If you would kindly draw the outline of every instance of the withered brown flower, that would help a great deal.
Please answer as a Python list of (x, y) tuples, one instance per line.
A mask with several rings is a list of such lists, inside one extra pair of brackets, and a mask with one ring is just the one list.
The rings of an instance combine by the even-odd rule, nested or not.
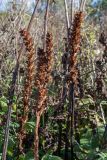
[[(81, 26), (83, 19), (83, 12), (80, 12), (80, 11), (76, 13), (74, 19), (73, 25), (69, 38), (69, 47), (70, 47), (69, 51), (70, 55), (69, 60), (69, 70), (70, 76), (69, 74), (69, 79), (74, 85), (74, 90), (77, 90), (78, 86), (78, 76), (77, 61), (77, 54), (80, 49), (81, 32)], [(77, 92), (76, 93), (77, 95)]]
[(23, 140), (26, 136), (25, 125), (28, 120), (29, 109), (30, 105), (29, 107), (29, 101), (31, 94), (32, 87), (32, 83), (34, 75), (34, 56), (35, 52), (33, 42), (33, 40), (29, 33), (24, 29), (20, 31), (20, 35), (22, 36), (26, 49), (27, 53), (27, 62), (26, 60), (27, 65), (26, 72), (26, 76), (24, 88), (23, 95), (23, 114), (21, 118), (21, 124), (19, 136), (19, 146), (20, 152), (23, 152)]
[(39, 144), (38, 129), (40, 124), (40, 120), (42, 113), (43, 113), (46, 106), (47, 96), (47, 87), (48, 83), (50, 80), (52, 61), (53, 54), (53, 50), (52, 35), (49, 33), (47, 33), (46, 42), (46, 52), (44, 52), (44, 50), (40, 48), (38, 50), (37, 64), (37, 68), (35, 80), (35, 85), (38, 91), (37, 97), (36, 110), (36, 121), (35, 132), (34, 149), (34, 153), (37, 160), (39, 159), (38, 149)]

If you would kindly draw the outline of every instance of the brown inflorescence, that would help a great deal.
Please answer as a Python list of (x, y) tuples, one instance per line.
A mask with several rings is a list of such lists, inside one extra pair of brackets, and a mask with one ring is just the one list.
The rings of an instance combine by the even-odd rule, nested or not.
[(28, 120), (29, 108), (29, 99), (31, 95), (32, 85), (32, 83), (34, 75), (34, 57), (35, 51), (32, 36), (31, 38), (30, 34), (24, 29), (20, 31), (20, 35), (24, 38), (23, 39), (26, 49), (27, 53), (28, 51), (27, 58), (27, 67), (26, 71), (27, 70), (25, 82), (23, 94), (23, 101), (24, 109), (23, 114), (21, 120), (21, 124), (19, 136), (19, 146), (20, 152), (23, 152), (23, 141), (26, 136), (26, 130), (24, 129), (25, 125)]
[[(37, 108), (38, 106), (40, 111), (40, 108), (43, 108), (41, 104), (44, 103), (45, 99), (46, 101), (47, 89), (47, 85), (51, 78), (50, 79), (51, 75), (52, 62), (53, 58), (53, 47), (52, 38), (52, 34), (48, 33), (47, 32), (46, 43), (46, 52), (44, 52), (44, 50), (40, 48), (38, 49), (37, 66), (36, 79), (35, 84), (38, 89), (38, 95), (37, 104)], [(38, 108), (37, 109), (38, 111)]]
[(51, 72), (53, 60), (53, 47), (52, 34), (51, 33), (47, 33), (46, 42), (46, 47), (47, 61), (47, 84), (51, 79)]
[(44, 50), (40, 48), (38, 49), (37, 60), (37, 68), (35, 80), (35, 85), (37, 89), (38, 94), (37, 95), (36, 112), (36, 123), (35, 132), (34, 149), (35, 159), (38, 160), (39, 158), (39, 143), (38, 130), (40, 123), (40, 118), (42, 114), (43, 113), (46, 106), (47, 96), (47, 86), (51, 78), (50, 79), (51, 75), (52, 64), (53, 54), (53, 50), (52, 35), (49, 33), (47, 33), (46, 42), (46, 52), (44, 52)]
[(44, 52), (44, 50), (40, 48), (39, 47), (37, 54), (37, 65), (36, 70), (37, 68), (36, 73), (35, 85), (38, 89), (40, 86), (44, 86), (46, 83), (45, 84), (46, 78), (46, 73), (47, 75), (46, 71), (47, 65), (46, 66), (47, 62), (46, 52)]
[(46, 52), (44, 52), (44, 50), (40, 48), (38, 50), (37, 65), (36, 81), (35, 82), (36, 87), (42, 86), (46, 86), (50, 80), (51, 71), (53, 56), (53, 47), (52, 38), (52, 34), (48, 33), (47, 32), (46, 43)]
[(75, 94), (79, 94), (76, 91), (78, 87), (77, 88), (78, 84), (78, 75), (77, 60), (77, 54), (80, 49), (80, 45), (81, 33), (80, 35), (81, 31), (81, 26), (83, 19), (83, 12), (80, 12), (80, 11), (76, 13), (74, 19), (73, 26), (70, 34), (69, 41), (69, 49), (70, 47), (69, 51), (70, 55), (69, 60), (69, 73), (70, 73), (69, 77), (69, 81), (73, 83), (74, 85)]

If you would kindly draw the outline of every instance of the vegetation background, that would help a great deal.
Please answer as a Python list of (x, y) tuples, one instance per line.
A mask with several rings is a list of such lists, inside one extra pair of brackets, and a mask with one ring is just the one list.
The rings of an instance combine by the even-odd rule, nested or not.
[[(37, 0), (33, 1), (27, 0), (9, 0), (9, 1), (0, 1), (0, 159), (5, 160), (62, 160), (107, 160), (107, 63), (107, 0), (100, 0), (94, 1), (90, 0), (84, 1), (74, 0)], [(81, 12), (84, 15), (82, 19), (79, 11), (81, 2), (85, 2), (85, 6)], [(78, 13), (79, 17), (76, 22), (76, 13)], [(34, 14), (34, 9), (35, 7), (36, 11)], [(34, 15), (32, 19), (33, 12)]]

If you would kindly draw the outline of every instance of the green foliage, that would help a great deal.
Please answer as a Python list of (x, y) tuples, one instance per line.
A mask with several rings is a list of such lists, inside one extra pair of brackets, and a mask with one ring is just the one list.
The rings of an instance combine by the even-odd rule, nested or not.
[(87, 106), (91, 104), (94, 105), (94, 101), (93, 101), (92, 97), (88, 97), (86, 98), (82, 98), (79, 103), (80, 106), (84, 105), (88, 105)]
[(62, 160), (60, 157), (51, 155), (45, 154), (47, 155), (43, 156), (42, 160)]
[(26, 123), (25, 127), (28, 132), (33, 132), (35, 127), (35, 122), (34, 121), (30, 121)]
[[(96, 84), (97, 75), (101, 74), (100, 68), (96, 66), (97, 57), (99, 61), (103, 57), (102, 53), (103, 51), (103, 47), (99, 48), (99, 37), (100, 29), (99, 20), (99, 14), (106, 9), (107, 5), (107, 0), (102, 0), (100, 4), (99, 2), (97, 6), (98, 7), (90, 5), (86, 8), (88, 15), (86, 16), (82, 31), (81, 46), (81, 52), (77, 54), (78, 66), (80, 73), (80, 77), (77, 77), (80, 81), (79, 87), (83, 89), (83, 94), (81, 98), (79, 96), (75, 97), (75, 113), (74, 120), (76, 120), (74, 126), (75, 126), (74, 137), (74, 151), (77, 157), (81, 160), (107, 160), (107, 149), (105, 129), (104, 122), (103, 118), (107, 119), (107, 95), (102, 94), (98, 96)], [(64, 9), (64, 1), (59, 0), (55, 0), (55, 4), (51, 0), (48, 25), (50, 31), (52, 27), (54, 42), (54, 57), (55, 61), (53, 66), (52, 75), (52, 83), (50, 82), (48, 86), (47, 104), (46, 109), (44, 113), (41, 118), (39, 129), (39, 155), (41, 160), (64, 160), (65, 150), (65, 145), (66, 141), (65, 139), (67, 133), (69, 145), (68, 148), (68, 154), (69, 160), (71, 159), (70, 140), (71, 142), (71, 120), (69, 124), (68, 132), (66, 133), (68, 115), (69, 115), (71, 119), (71, 110), (68, 110), (69, 106), (69, 86), (66, 82), (67, 95), (66, 99), (63, 103), (63, 98), (62, 92), (64, 91), (63, 84), (64, 80), (69, 78), (69, 67), (67, 66), (68, 69), (66, 77), (62, 66), (62, 56), (65, 52), (64, 46), (65, 44), (63, 38), (66, 38), (66, 32), (65, 28), (66, 26), (64, 16), (65, 16)], [(0, 27), (1, 27), (1, 37), (0, 41), (1, 47), (0, 56), (0, 62), (3, 61), (0, 65), (0, 72), (1, 70), (0, 78), (2, 78), (0, 86), (0, 158), (1, 160), (1, 156), (4, 139), (4, 131), (7, 118), (8, 104), (9, 95), (8, 94), (8, 89), (10, 86), (12, 78), (11, 76), (13, 72), (16, 62), (17, 50), (21, 47), (22, 41), (18, 33), (20, 28), (26, 27), (31, 16), (27, 10), (24, 14), (24, 9), (22, 10), (18, 4), (18, 10), (21, 9), (17, 13), (17, 4), (15, 10), (16, 11), (11, 10), (8, 14), (4, 12), (0, 14), (0, 20), (7, 18), (7, 22), (3, 22)], [(25, 155), (21, 155), (18, 148), (19, 142), (18, 135), (20, 128), (20, 120), (23, 113), (23, 89), (25, 84), (24, 81), (26, 73), (26, 64), (25, 66), (27, 52), (21, 56), (19, 73), (18, 78), (16, 82), (15, 95), (13, 99), (11, 121), (10, 128), (8, 149), (7, 152), (7, 160), (34, 160), (34, 155), (33, 150), (34, 146), (33, 141), (34, 143), (35, 118), (37, 94), (38, 93), (34, 85), (32, 90), (32, 94), (29, 101), (29, 113), (28, 117), (29, 119), (24, 126), (27, 134), (24, 144)], [(35, 21), (33, 25), (36, 28), (32, 28), (31, 33), (37, 46), (41, 46), (43, 37), (39, 34), (43, 32), (43, 24), (44, 8), (47, 0), (41, 0), (41, 4), (38, 10), (37, 9), (38, 14), (35, 18)], [(106, 66), (104, 66), (104, 70), (102, 71), (105, 83), (104, 87), (106, 90), (107, 83)], [(61, 135), (61, 140), (60, 155), (58, 151), (58, 145)], [(80, 144), (76, 138), (76, 132), (80, 133), (79, 134)], [(69, 15), (70, 16), (70, 1), (68, 1)], [(97, 53), (97, 49), (102, 51), (101, 54)], [(20, 73), (21, 66), (24, 73)], [(102, 117), (102, 112), (104, 109), (104, 117)], [(15, 29), (16, 25), (23, 25), (16, 28)], [(91, 4), (91, 0), (86, 1)], [(102, 63), (106, 62), (104, 58)], [(57, 31), (55, 35), (53, 31)], [(20, 15), (23, 11), (23, 16)], [(36, 60), (36, 57), (33, 59)]]
[(98, 153), (99, 159), (97, 160), (106, 160), (107, 158), (107, 153), (106, 153), (100, 152), (102, 153)]
[(3, 112), (6, 112), (7, 110), (8, 104), (7, 106), (7, 101), (6, 97), (2, 96), (0, 99), (0, 105)]
[(106, 11), (107, 7), (107, 0), (102, 0), (101, 7), (101, 9)]

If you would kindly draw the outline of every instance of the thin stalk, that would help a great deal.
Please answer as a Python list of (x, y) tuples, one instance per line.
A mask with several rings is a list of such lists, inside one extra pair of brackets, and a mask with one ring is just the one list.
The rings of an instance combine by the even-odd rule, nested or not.
[[(71, 118), (71, 159), (73, 160), (75, 159), (74, 146), (74, 116), (75, 100), (75, 96), (78, 95), (78, 77), (77, 60), (77, 54), (80, 48), (80, 43), (81, 33), (81, 25), (83, 17), (83, 13), (81, 12), (77, 12), (75, 15), (75, 17), (73, 23), (71, 37), (70, 42), (71, 46), (70, 51), (70, 56), (69, 71), (70, 75), (69, 88), (69, 107)], [(79, 47), (77, 47), (78, 45)]]
[(61, 153), (62, 138), (62, 123), (59, 119), (58, 124), (59, 129), (58, 142), (58, 148), (57, 151), (59, 157)]
[(39, 129), (40, 121), (41, 116), (40, 115), (36, 115), (36, 121), (35, 134), (35, 143), (36, 141), (35, 145), (35, 149), (36, 147), (34, 154), (35, 160), (39, 160), (39, 135), (38, 137), (39, 133)]
[(71, 0), (71, 25), (72, 27), (74, 16), (74, 0)]
[(11, 114), (12, 110), (13, 98), (15, 90), (15, 86), (17, 78), (18, 72), (19, 64), (16, 64), (15, 71), (14, 69), (13, 76), (10, 89), (9, 90), (9, 94), (8, 92), (9, 98), (8, 108), (7, 119), (5, 131), (5, 134), (3, 148), (2, 156), (2, 160), (6, 160), (7, 148), (8, 146), (9, 134), (11, 119)]
[(100, 103), (100, 107), (102, 118), (104, 126), (106, 127), (106, 122), (104, 114), (104, 111), (101, 104)]
[[(69, 50), (69, 37), (70, 24), (69, 20), (68, 9), (67, 0), (64, 0), (65, 14), (66, 22), (67, 36), (67, 46), (65, 46), (65, 48), (67, 47), (68, 49), (67, 50), (65, 49), (65, 53), (62, 58), (64, 59), (63, 64), (64, 75), (65, 77), (63, 81), (63, 87), (62, 98), (65, 97), (64, 100), (64, 102), (66, 101), (67, 93), (66, 79), (66, 75), (68, 64), (67, 65)], [(69, 141), (69, 137), (68, 139), (69, 135), (69, 128), (70, 122), (69, 124), (70, 120), (69, 122), (70, 118), (69, 111), (68, 112), (67, 120), (66, 124), (66, 128), (65, 141), (65, 155), (64, 159), (67, 160), (68, 160), (68, 155)], [(62, 104), (64, 105), (64, 103)], [(68, 55), (65, 55), (66, 54)]]
[(74, 100), (75, 102), (74, 91), (74, 85), (72, 82), (70, 85), (70, 90), (69, 99), (69, 103), (70, 107), (69, 105), (70, 109), (71, 121), (71, 159), (74, 160), (74, 148), (73, 144), (74, 142), (73, 143), (74, 139), (74, 106), (75, 104)]
[(70, 121), (70, 115), (68, 111), (67, 121), (66, 124), (66, 128), (65, 141), (66, 142), (65, 145), (65, 155), (64, 160), (68, 160), (68, 155), (69, 141), (69, 137), (68, 139), (69, 135), (69, 131)]
[(84, 11), (85, 9), (86, 0), (81, 0), (80, 5), (79, 11), (80, 9), (80, 11)]
[[(7, 116), (7, 121), (6, 123), (5, 134), (3, 147), (2, 156), (2, 160), (6, 160), (7, 150), (9, 137), (9, 133), (11, 120), (11, 115), (12, 109), (13, 99), (15, 91), (16, 82), (18, 74), (19, 64), (20, 59), (22, 52), (23, 54), (24, 45), (22, 45), (20, 50), (19, 51), (17, 60), (15, 68), (13, 73), (12, 80), (8, 93), (9, 97), (8, 109)], [(33, 15), (32, 13), (31, 19), (28, 26), (27, 31), (31, 31), (30, 30), (32, 26), (32, 23), (35, 16), (39, 0), (37, 0), (34, 10)]]
[(34, 20), (37, 9), (38, 4), (40, 0), (36, 0), (35, 4), (36, 2), (34, 10), (31, 17), (30, 21), (27, 28), (27, 32), (29, 32), (32, 26), (33, 20)]
[(43, 45), (44, 53), (46, 50), (46, 40), (47, 30), (48, 18), (49, 10), (49, 6), (50, 0), (47, 0), (46, 10), (44, 18), (44, 40)]
[[(68, 1), (64, 0), (65, 12), (66, 20), (67, 32), (67, 37), (70, 37), (69, 36), (69, 31), (70, 25), (68, 12), (68, 7), (67, 2)], [(68, 38), (68, 39), (69, 39), (70, 38)]]

